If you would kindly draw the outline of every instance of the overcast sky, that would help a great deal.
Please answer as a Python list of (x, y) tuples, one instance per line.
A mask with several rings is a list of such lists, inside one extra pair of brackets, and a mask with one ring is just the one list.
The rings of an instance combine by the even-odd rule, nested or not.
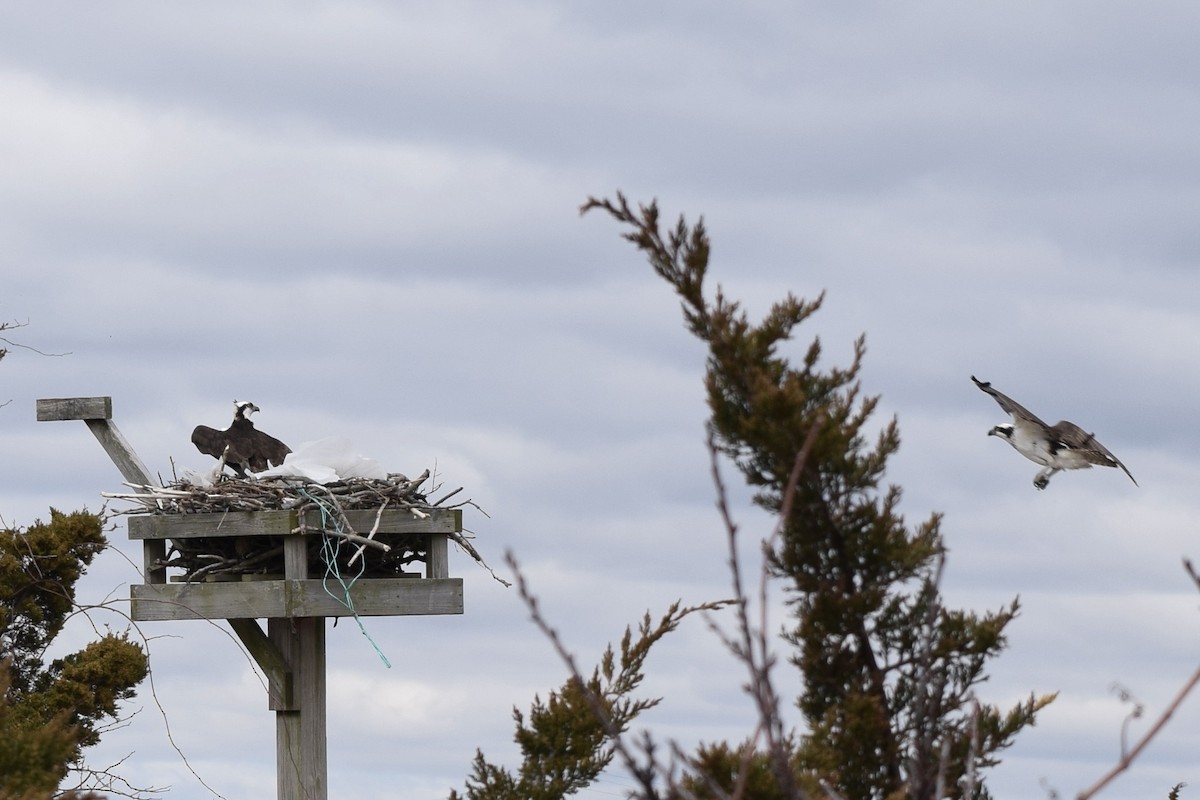
[[(904, 443), (890, 470), (910, 522), (945, 512), (947, 602), (985, 613), (1020, 595), (1024, 609), (981, 697), (1008, 706), (1034, 692), (1061, 692), (988, 779), (997, 797), (1070, 796), (1094, 782), (1118, 758), (1124, 707), (1109, 687), (1122, 683), (1156, 716), (1200, 661), (1200, 598), (1180, 566), (1181, 555), (1200, 557), (1200, 436), (1197, 431), (1200, 270), (1200, 8), (1191, 2), (785, 3), (352, 2), (0, 3), (0, 319), (26, 323), (9, 337), (49, 355), (11, 346), (0, 377), (0, 518), (24, 526), (56, 509), (97, 508), (121, 478), (82, 424), (34, 422), (35, 398), (112, 395), (115, 421), (154, 473), (210, 464), (188, 442), (194, 424), (224, 425), (236, 396), (259, 404), (258, 426), (292, 444), (340, 434), (395, 472), (429, 469), (489, 512), (466, 514), (480, 550), (497, 566), (511, 547), (569, 645), (587, 665), (645, 611), (727, 596), (724, 543), (703, 446), (702, 348), (683, 331), (677, 301), (606, 216), (577, 214), (588, 195), (658, 199), (667, 218), (704, 216), (714, 243), (710, 277), (757, 316), (788, 291), (827, 302), (799, 331), (794, 357), (820, 335), (828, 366), (847, 364), (856, 335), (867, 333), (864, 390), (882, 395), (877, 426), (897, 415)], [(351, 623), (329, 630), (329, 796), (425, 800), (461, 786), (475, 748), (514, 765), (510, 711), (562, 682), (564, 671), (511, 592), (457, 552), (450, 568), (465, 579), (465, 616), (366, 619), (390, 670)], [(275, 740), (264, 689), (225, 627), (198, 622), (147, 623), (157, 704), (144, 685), (132, 724), (107, 735), (92, 760), (114, 762), (136, 785), (170, 785), (175, 800), (213, 798), (169, 743), (160, 703), (175, 744), (211, 789), (227, 799), (274, 796)], [(681, 743), (746, 736), (752, 709), (737, 688), (743, 677), (699, 619), (689, 622), (651, 655), (646, 693), (667, 698), (643, 723)], [(1115, 469), (1059, 474), (1044, 493), (1030, 485), (1037, 467), (985, 433), (1005, 415), (968, 380), (975, 373), (1050, 422), (1066, 416), (1093, 432), (1132, 470), (1140, 489)], [(1200, 786), (1200, 698), (1191, 698), (1108, 797), (1162, 797), (1178, 781)], [(127, 597), (141, 559), (120, 528), (82, 586), (84, 601)], [(750, 544), (767, 530), (728, 470)], [(628, 784), (617, 771), (585, 796), (620, 797)], [(796, 672), (779, 668), (780, 692), (796, 696)]]

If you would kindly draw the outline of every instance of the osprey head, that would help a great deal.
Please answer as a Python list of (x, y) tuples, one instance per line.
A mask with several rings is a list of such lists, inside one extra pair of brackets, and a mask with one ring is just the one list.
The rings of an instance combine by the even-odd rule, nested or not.
[(993, 435), (1002, 437), (1011, 443), (1014, 431), (1014, 424), (1004, 423), (993, 427), (989, 432), (989, 436)]
[(261, 410), (256, 405), (249, 401), (240, 401), (235, 399), (233, 402), (235, 407), (235, 419), (246, 419), (251, 414)]

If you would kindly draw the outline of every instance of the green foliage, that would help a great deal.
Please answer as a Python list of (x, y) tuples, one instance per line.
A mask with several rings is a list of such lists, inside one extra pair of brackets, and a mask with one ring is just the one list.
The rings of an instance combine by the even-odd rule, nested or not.
[[(756, 748), (752, 742), (744, 742), (735, 749), (724, 742), (701, 745), (691, 759), (689, 772), (681, 780), (675, 796), (701, 800), (725, 800), (734, 796), (751, 800), (791, 800), (791, 796), (779, 786), (768, 754)], [(799, 791), (814, 797), (824, 796), (816, 773), (802, 770), (797, 760), (793, 757), (792, 766), (796, 772)], [(790, 738), (784, 745), (794, 754), (798, 752), (797, 742)]]
[[(589, 200), (583, 210), (602, 208), (630, 229), (622, 235), (644, 252), (656, 273), (676, 289), (687, 328), (708, 347), (705, 384), (711, 413), (710, 430), (718, 449), (733, 461), (756, 492), (756, 502), (781, 516), (781, 536), (769, 559), (774, 574), (787, 582), (795, 624), (788, 633), (805, 684), (798, 702), (810, 732), (795, 745), (795, 761), (800, 774), (817, 774), (847, 800), (896, 797), (934, 798), (940, 781), (947, 797), (987, 797), (977, 770), (997, 763), (996, 757), (1054, 696), (1037, 697), (1006, 711), (973, 702), (973, 689), (986, 678), (985, 664), (1005, 647), (1004, 628), (1017, 615), (1018, 603), (984, 616), (944, 608), (937, 585), (944, 551), (938, 514), (911, 529), (898, 511), (901, 489), (882, 485), (887, 459), (900, 448), (898, 425), (892, 419), (871, 439), (867, 426), (879, 399), (861, 397), (858, 377), (865, 351), (865, 339), (857, 339), (849, 367), (820, 368), (821, 343), (815, 338), (795, 366), (781, 353), (796, 327), (821, 308), (823, 295), (810, 303), (788, 294), (756, 324), (718, 289), (710, 302), (703, 291), (711, 248), (702, 221), (690, 227), (682, 219), (664, 235), (655, 203), (633, 210), (619, 194), (616, 202)], [(805, 439), (815, 427), (817, 434), (794, 482), (789, 480)]]
[[(24, 530), (0, 531), (0, 654), (6, 661), (2, 728), (12, 739), (11, 747), (29, 752), (30, 786), (37, 782), (47, 759), (57, 765), (55, 786), (66, 772), (68, 764), (78, 760), (82, 749), (99, 741), (103, 723), (116, 717), (120, 703), (135, 696), (134, 687), (145, 678), (149, 666), (142, 648), (123, 634), (107, 633), (79, 650), (45, 664), (45, 652), (77, 608), (74, 588), (96, 555), (107, 545), (98, 516), (83, 511), (64, 514), (52, 509), (49, 523), (38, 522)], [(20, 773), (3, 772), (0, 781), (24, 781)], [(0, 798), (18, 790), (7, 783), (0, 783)]]
[(74, 609), (74, 586), (93, 559), (106, 545), (99, 518), (86, 512), (62, 513), (52, 509), (50, 524), (38, 522), (23, 531), (11, 530), (0, 532), (0, 599), (0, 632), (5, 638), (5, 650), (13, 660), (13, 688), (19, 692), (30, 692), (42, 671), (42, 654), (57, 635)]
[(657, 705), (661, 698), (638, 698), (634, 696), (644, 677), (644, 665), (653, 645), (695, 611), (717, 609), (722, 603), (682, 608), (677, 601), (654, 625), (648, 612), (639, 625), (636, 638), (631, 628), (626, 628), (618, 656), (610, 645), (586, 682), (577, 675), (570, 676), (559, 690), (553, 691), (545, 702), (536, 697), (527, 718), (515, 707), (513, 713), (516, 726), (515, 740), (522, 752), (522, 764), (516, 774), (490, 762), (477, 750), (463, 796), (452, 790), (449, 800), (554, 800), (571, 795), (590, 785), (613, 759), (613, 736), (625, 732), (632, 721), (642, 712)]
[[(76, 730), (69, 724), (66, 711), (48, 720), (32, 720), (15, 712), (11, 704), (4, 702), (0, 704), (0, 799), (9, 800), (40, 799), (50, 797), (66, 773), (66, 768), (77, 748)], [(9, 664), (0, 665), (0, 697), (6, 697), (11, 684)]]

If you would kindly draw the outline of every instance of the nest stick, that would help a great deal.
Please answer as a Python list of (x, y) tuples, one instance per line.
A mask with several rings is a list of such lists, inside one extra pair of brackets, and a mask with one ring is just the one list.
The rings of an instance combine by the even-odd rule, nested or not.
[[(379, 511), (376, 512), (376, 524), (372, 525), (371, 529), (367, 534), (367, 539), (373, 540), (375, 535), (379, 533), (379, 523), (383, 521), (383, 511), (388, 505), (388, 498), (383, 498), (383, 504), (379, 504)], [(365, 545), (359, 545), (359, 547), (350, 558), (350, 566), (354, 566), (354, 562), (362, 558), (362, 552), (368, 547)]]

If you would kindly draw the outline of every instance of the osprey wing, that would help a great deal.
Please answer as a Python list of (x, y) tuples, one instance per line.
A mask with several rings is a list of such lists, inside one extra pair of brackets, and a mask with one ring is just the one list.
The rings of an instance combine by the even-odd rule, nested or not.
[(993, 397), (1003, 410), (1014, 418), (1014, 422), (1031, 422), (1045, 429), (1049, 427), (1041, 419), (1007, 396), (992, 387), (990, 383), (981, 381), (972, 375), (971, 379), (981, 390)]
[(1091, 464), (1110, 467), (1119, 467), (1138, 486), (1136, 480), (1122, 462), (1118, 459), (1091, 434), (1072, 422), (1061, 420), (1050, 429), (1054, 449), (1067, 449)]
[(250, 440), (250, 448), (253, 452), (252, 471), (259, 472), (264, 470), (271, 466), (278, 466), (282, 464), (287, 454), (292, 452), (290, 448), (281, 441), (261, 431), (255, 429)]
[(197, 425), (192, 433), (191, 441), (201, 453), (220, 458), (224, 452), (226, 444), (226, 432), (202, 425)]

